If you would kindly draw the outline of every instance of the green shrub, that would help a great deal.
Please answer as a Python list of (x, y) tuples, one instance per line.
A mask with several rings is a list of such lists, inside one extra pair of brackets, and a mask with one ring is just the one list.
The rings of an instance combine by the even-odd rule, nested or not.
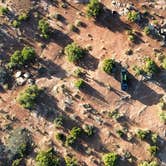
[(153, 144), (157, 144), (158, 135), (156, 133), (152, 133), (151, 136), (151, 140)]
[(160, 118), (162, 122), (163, 121), (165, 124), (166, 122), (166, 112), (162, 111), (160, 114)]
[(39, 20), (38, 24), (38, 28), (41, 32), (43, 38), (48, 39), (49, 38), (50, 28), (49, 23), (44, 19), (40, 19), (42, 20)]
[(143, 130), (139, 129), (136, 134), (137, 134), (138, 138), (140, 138), (142, 140), (146, 138), (147, 138), (148, 134), (149, 136), (150, 131), (148, 130)]
[(83, 58), (85, 54), (85, 50), (79, 46), (75, 43), (70, 43), (72, 44), (68, 44), (65, 48), (65, 52), (64, 50), (66, 56), (67, 56), (69, 61), (72, 62), (76, 62), (82, 58)]
[(142, 74), (143, 74), (143, 70), (139, 67), (138, 66), (134, 66), (133, 69), (135, 73), (136, 76), (138, 76)]
[(28, 18), (28, 14), (26, 13), (21, 13), (18, 17), (18, 21), (23, 22), (21, 21), (26, 21)]
[(103, 71), (104, 71), (109, 74), (111, 74), (112, 73), (114, 68), (115, 68), (115, 60), (113, 59), (105, 59), (102, 66)]
[(27, 65), (32, 62), (35, 58), (35, 52), (33, 48), (29, 47), (24, 47), (22, 51), (18, 51), (18, 50), (14, 52), (10, 58), (10, 61), (8, 65), (9, 68), (18, 67), (22, 67), (23, 65)]
[(62, 142), (65, 141), (65, 137), (66, 138), (64, 134), (62, 133), (56, 133), (55, 136), (56, 139)]
[(13, 27), (18, 28), (20, 25), (21, 24), (20, 21), (16, 20), (15, 19), (12, 23)]
[(88, 17), (92, 17), (96, 18), (100, 13), (102, 8), (100, 2), (97, 0), (90, 0), (89, 5), (88, 3), (86, 13)]
[(116, 133), (117, 133), (119, 137), (123, 137), (125, 134), (123, 130), (117, 130)]
[(71, 146), (74, 145), (78, 137), (80, 136), (81, 132), (81, 128), (77, 127), (74, 127), (70, 130), (69, 134), (66, 139), (66, 144), (67, 146)]
[(161, 64), (163, 69), (165, 69), (166, 71), (166, 57), (162, 60), (162, 64)]
[(36, 166), (60, 166), (60, 159), (53, 153), (53, 149), (49, 149), (48, 151), (42, 151), (37, 154), (36, 159)]
[(102, 161), (103, 161), (105, 166), (116, 166), (117, 158), (118, 160), (118, 155), (113, 152), (111, 153), (106, 154), (102, 157)]
[(75, 82), (75, 87), (79, 89), (83, 88), (83, 87), (85, 84), (84, 80), (80, 79)]
[(18, 96), (18, 101), (24, 108), (29, 109), (33, 109), (37, 99), (38, 99), (39, 95), (40, 95), (41, 89), (38, 88), (37, 85), (32, 85), (28, 87), (24, 92), (20, 93), (19, 98)]
[(156, 146), (150, 146), (148, 149), (148, 150), (152, 156), (156, 156), (158, 149), (158, 147)]
[(159, 166), (159, 165), (156, 161), (146, 162), (148, 161), (144, 161), (137, 166)]
[(78, 163), (76, 158), (68, 156), (65, 157), (65, 162), (66, 166), (78, 166)]
[(18, 159), (17, 159), (12, 162), (12, 166), (20, 166), (22, 161), (22, 158)]
[(135, 22), (139, 20), (140, 16), (139, 12), (134, 11), (130, 11), (129, 13), (128, 11), (128, 20), (132, 22)]
[(81, 77), (84, 73), (80, 68), (76, 68), (78, 69), (74, 70), (74, 76), (79, 77)]
[(156, 73), (158, 68), (157, 67), (156, 63), (150, 58), (146, 58), (145, 60), (145, 64), (144, 71), (148, 74), (152, 74)]
[(6, 15), (9, 11), (10, 10), (6, 7), (0, 7), (0, 14), (2, 15)]
[(64, 117), (63, 116), (59, 116), (54, 119), (54, 123), (56, 127), (62, 127), (64, 123)]
[(150, 35), (151, 31), (149, 27), (150, 26), (146, 26), (144, 29), (144, 31), (146, 35)]

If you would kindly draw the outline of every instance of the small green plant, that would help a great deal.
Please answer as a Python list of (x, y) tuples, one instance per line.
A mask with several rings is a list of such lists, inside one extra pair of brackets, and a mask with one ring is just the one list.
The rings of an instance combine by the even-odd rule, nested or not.
[(144, 28), (144, 32), (146, 35), (150, 35), (151, 31), (149, 26), (147, 26)]
[(155, 161), (147, 162), (149, 161), (144, 161), (137, 166), (159, 166), (159, 164)]
[(21, 24), (18, 20), (14, 20), (12, 23), (13, 27), (18, 28)]
[(112, 74), (113, 72), (114, 67), (115, 69), (115, 60), (113, 59), (105, 59), (103, 62), (102, 68), (103, 70), (104, 71), (108, 74)]
[(156, 146), (150, 146), (148, 149), (148, 150), (152, 156), (156, 156), (157, 153), (159, 148)]
[(0, 7), (0, 13), (1, 15), (5, 15), (8, 14), (9, 10), (7, 7)]
[(142, 74), (143, 74), (143, 70), (139, 67), (138, 66), (134, 66), (133, 69), (135, 73), (136, 76), (138, 76)]
[(153, 144), (157, 144), (158, 136), (156, 133), (152, 133), (151, 136), (151, 140)]
[(142, 140), (146, 138), (147, 138), (147, 137), (150, 133), (150, 131), (148, 130), (143, 130), (139, 129), (136, 134), (138, 135), (136, 136)]
[(56, 127), (62, 127), (64, 123), (64, 117), (61, 115), (59, 116), (54, 119), (54, 123)]
[(128, 20), (132, 22), (135, 22), (139, 20), (140, 19), (140, 15), (139, 12), (134, 11), (130, 11), (129, 13), (128, 11)]
[(144, 70), (148, 75), (151, 74), (149, 75), (156, 73), (158, 69), (158, 68), (155, 62), (150, 58), (145, 58), (145, 63)]
[(56, 132), (55, 137), (58, 141), (64, 142), (66, 137), (65, 136), (63, 133), (57, 133)]
[(28, 87), (24, 92), (20, 93), (19, 98), (18, 96), (18, 101), (24, 108), (29, 109), (33, 109), (36, 102), (39, 97), (40, 93), (41, 93), (41, 89), (38, 88), (37, 85), (32, 85)]
[(12, 162), (12, 166), (20, 166), (22, 161), (22, 158), (18, 159), (17, 159)]
[(78, 162), (76, 158), (70, 156), (66, 156), (65, 159), (66, 166), (78, 166)]
[(83, 88), (85, 84), (84, 80), (80, 79), (75, 82), (75, 87), (79, 89)]
[(116, 163), (118, 159), (118, 155), (116, 153), (112, 152), (112, 153), (105, 154), (102, 158), (102, 162), (103, 161), (105, 166), (116, 166)]
[(83, 127), (84, 132), (89, 136), (92, 136), (94, 133), (94, 126), (85, 124)]
[(120, 130), (116, 130), (116, 132), (118, 135), (118, 136), (122, 138), (125, 134), (124, 131), (119, 129)]
[(70, 43), (72, 44), (68, 44), (65, 48), (65, 52), (64, 50), (66, 56), (67, 56), (69, 61), (72, 62), (76, 62), (82, 58), (84, 57), (85, 53), (85, 49), (82, 48), (75, 43)]
[(120, 114), (117, 109), (113, 109), (115, 110), (110, 111), (108, 114), (109, 117), (114, 119), (118, 121), (123, 115)]
[(79, 77), (81, 77), (84, 73), (80, 68), (76, 68), (78, 69), (74, 70), (74, 76)]
[(89, 5), (88, 3), (86, 13), (88, 17), (92, 17), (96, 18), (100, 13), (102, 9), (102, 7), (99, 1), (97, 0), (90, 0)]
[(53, 149), (49, 149), (48, 151), (40, 151), (37, 155), (35, 161), (36, 159), (36, 166), (60, 166), (60, 159), (54, 154)]
[(43, 38), (48, 39), (49, 37), (50, 32), (50, 28), (49, 23), (44, 19), (40, 19), (42, 20), (39, 20), (38, 24), (38, 28), (41, 32)]
[(166, 112), (162, 111), (160, 114), (160, 118), (162, 122), (166, 123)]
[(21, 13), (18, 17), (18, 21), (23, 22), (21, 21), (26, 21), (28, 18), (30, 16), (26, 13)]
[(71, 146), (75, 144), (76, 141), (80, 135), (82, 131), (81, 128), (77, 127), (74, 127), (70, 130), (69, 134), (66, 138), (66, 144), (67, 146)]
[(162, 64), (161, 64), (163, 69), (165, 69), (166, 71), (166, 57), (162, 60)]

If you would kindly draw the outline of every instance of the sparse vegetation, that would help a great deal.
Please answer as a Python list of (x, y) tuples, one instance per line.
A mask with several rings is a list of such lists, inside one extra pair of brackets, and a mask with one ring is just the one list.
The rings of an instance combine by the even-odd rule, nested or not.
[(49, 149), (48, 151), (41, 151), (37, 154), (36, 159), (36, 166), (60, 166), (60, 160), (54, 153), (53, 149)]
[(103, 67), (103, 71), (104, 71), (108, 74), (112, 74), (113, 72), (114, 67), (115, 69), (115, 60), (113, 59), (105, 59), (103, 62), (102, 69)]
[(78, 163), (76, 158), (70, 156), (66, 156), (65, 159), (66, 166), (78, 166)]
[(83, 88), (85, 84), (84, 80), (80, 79), (75, 82), (75, 87), (79, 89)]
[(144, 161), (137, 166), (159, 166), (159, 164), (155, 161), (147, 162), (149, 161)]
[(28, 13), (21, 13), (18, 17), (18, 21), (23, 22), (21, 21), (26, 21), (27, 20), (29, 16)]
[(157, 152), (159, 148), (156, 146), (150, 146), (148, 149), (148, 150), (152, 156), (156, 156)]
[(134, 11), (130, 11), (128, 14), (128, 20), (132, 22), (135, 22), (139, 20), (140, 18), (140, 16), (139, 12)]
[(145, 64), (144, 71), (149, 75), (156, 73), (158, 68), (155, 62), (150, 58), (145, 58)]
[(67, 56), (69, 61), (72, 62), (76, 62), (82, 58), (83, 58), (85, 54), (85, 50), (79, 46), (75, 43), (70, 43), (72, 44), (68, 44), (65, 48), (65, 52), (64, 50), (66, 56)]
[(137, 132), (138, 139), (139, 138), (142, 140), (146, 138), (150, 132), (149, 130), (142, 130), (140, 128)]
[(89, 136), (92, 136), (94, 133), (94, 126), (85, 124), (83, 127), (84, 132)]
[(144, 29), (144, 31), (146, 35), (150, 35), (151, 32), (149, 26), (146, 26)]
[(9, 11), (10, 10), (6, 7), (0, 7), (0, 15), (6, 15)]
[(38, 88), (37, 85), (31, 85), (33, 86), (29, 86), (24, 92), (20, 93), (19, 98), (18, 96), (18, 101), (24, 108), (29, 109), (33, 109), (38, 98), (41, 92), (41, 89)]
[(88, 17), (92, 17), (96, 18), (100, 13), (102, 9), (100, 2), (97, 0), (90, 0), (89, 5), (88, 3), (86, 13)]
[(49, 23), (44, 19), (40, 19), (42, 20), (39, 20), (38, 24), (38, 28), (41, 32), (42, 37), (46, 39), (48, 39), (50, 34), (50, 28)]
[(116, 166), (117, 158), (118, 160), (118, 155), (116, 153), (112, 152), (112, 153), (105, 154), (102, 159), (104, 163), (105, 166)]
[(62, 127), (64, 123), (64, 117), (61, 115), (59, 116), (54, 119), (54, 123), (56, 127)]

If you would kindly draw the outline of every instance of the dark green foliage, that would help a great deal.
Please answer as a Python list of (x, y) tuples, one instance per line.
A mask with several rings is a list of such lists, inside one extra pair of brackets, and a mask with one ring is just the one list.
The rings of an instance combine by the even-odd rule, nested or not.
[(147, 162), (149, 161), (144, 161), (137, 166), (159, 166), (159, 164), (155, 161)]
[(81, 128), (77, 127), (73, 127), (70, 131), (70, 132), (66, 139), (66, 144), (67, 146), (71, 146), (74, 145), (78, 137), (80, 136), (81, 132)]
[(49, 149), (48, 151), (42, 151), (37, 154), (36, 159), (36, 166), (60, 166), (60, 159), (54, 154), (53, 149)]
[[(14, 130), (10, 135), (7, 141), (7, 148), (9, 151), (9, 160), (14, 160), (22, 158), (28, 154), (32, 148), (32, 141), (29, 131), (25, 129), (19, 128), (18, 128)], [(20, 161), (14, 161), (17, 163)]]
[(94, 17), (95, 18), (100, 14), (102, 7), (99, 1), (97, 0), (90, 0), (89, 5), (88, 3), (86, 13), (88, 17)]
[(157, 152), (159, 148), (156, 146), (150, 146), (148, 149), (148, 150), (152, 156), (156, 156)]
[(85, 84), (84, 80), (80, 79), (75, 82), (75, 87), (77, 87), (79, 89), (83, 88), (83, 87)]
[(119, 137), (123, 137), (125, 134), (123, 130), (117, 130), (116, 133), (117, 133)]
[(139, 12), (134, 11), (130, 11), (129, 13), (128, 11), (128, 20), (132, 22), (134, 22), (138, 21), (138, 20), (140, 16)]
[(36, 102), (41, 92), (41, 89), (38, 88), (37, 85), (32, 85), (28, 87), (24, 92), (20, 93), (19, 98), (18, 96), (18, 101), (24, 108), (29, 109), (33, 109)]
[(6, 15), (9, 11), (10, 10), (6, 7), (0, 7), (0, 14), (2, 15)]
[(83, 129), (85, 133), (89, 136), (92, 136), (94, 133), (94, 126), (90, 125), (86, 125), (88, 124), (84, 125)]
[(18, 21), (23, 22), (21, 21), (26, 21), (28, 18), (29, 17), (27, 13), (21, 13), (18, 17)]
[(66, 137), (65, 136), (63, 133), (56, 133), (55, 136), (57, 140), (64, 142)]
[(139, 129), (137, 132), (138, 139), (139, 138), (142, 140), (146, 138), (147, 138), (147, 137), (150, 133), (150, 131), (148, 130), (143, 130)]
[(49, 38), (50, 28), (49, 23), (44, 19), (40, 19), (42, 20), (39, 20), (38, 24), (38, 28), (41, 32), (43, 38), (48, 39)]
[(67, 55), (69, 61), (72, 62), (76, 62), (82, 58), (83, 58), (85, 54), (85, 50), (79, 46), (75, 43), (70, 43), (72, 44), (69, 44), (66, 46), (64, 51), (65, 55)]
[(68, 156), (66, 156), (65, 159), (66, 166), (78, 166), (78, 163), (76, 158)]
[(113, 70), (115, 67), (115, 60), (113, 59), (105, 59), (102, 66), (103, 71), (104, 71), (109, 74), (112, 74)]
[(12, 23), (13, 27), (17, 28), (21, 25), (20, 21), (16, 20), (15, 19)]
[(118, 155), (116, 153), (112, 152), (112, 153), (105, 154), (102, 158), (102, 162), (103, 161), (105, 166), (116, 166), (117, 158), (118, 160)]
[(33, 48), (29, 47), (25, 47), (21, 50), (23, 51), (18, 51), (18, 50), (14, 52), (14, 54), (10, 57), (10, 61), (8, 65), (9, 68), (17, 67), (21, 67), (25, 65), (27, 65), (34, 61), (35, 57), (35, 52)]
[(149, 27), (150, 26), (146, 26), (144, 29), (144, 31), (146, 35), (150, 35), (151, 31)]
[(152, 74), (156, 73), (158, 68), (155, 62), (150, 58), (146, 58), (145, 60), (145, 64), (144, 71), (148, 74)]

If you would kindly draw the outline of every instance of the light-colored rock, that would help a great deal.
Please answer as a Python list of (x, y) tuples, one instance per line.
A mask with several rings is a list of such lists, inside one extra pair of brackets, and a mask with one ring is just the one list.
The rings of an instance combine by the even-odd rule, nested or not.
[(18, 78), (21, 76), (22, 72), (20, 71), (18, 71), (15, 73), (15, 77)]

